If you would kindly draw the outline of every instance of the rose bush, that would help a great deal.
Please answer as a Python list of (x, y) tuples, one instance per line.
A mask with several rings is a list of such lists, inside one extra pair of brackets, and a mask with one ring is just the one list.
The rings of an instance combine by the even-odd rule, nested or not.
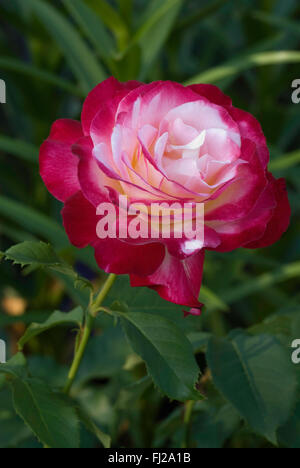
[[(290, 210), (284, 179), (276, 180), (268, 170), (269, 152), (261, 126), (252, 115), (233, 106), (231, 100), (215, 86), (198, 84), (186, 87), (173, 82), (156, 82), (147, 84), (131, 81), (123, 84), (111, 77), (97, 86), (88, 96), (84, 104), (80, 122), (69, 120), (59, 120), (54, 123), (49, 137), (43, 144), (40, 151), (40, 173), (49, 191), (65, 205), (62, 212), (65, 229), (72, 244), (78, 247), (93, 245), (98, 266), (107, 272), (130, 275), (132, 286), (147, 286), (154, 289), (166, 300), (192, 308), (192, 313), (199, 312), (201, 305), (198, 300), (201, 283), (205, 248), (225, 252), (241, 247), (252, 248), (266, 247), (277, 241), (289, 226)], [(119, 194), (128, 196), (131, 201), (149, 203), (156, 201), (204, 203), (205, 215), (205, 230), (204, 245), (186, 239), (150, 239), (146, 241), (127, 239), (99, 239), (96, 234), (97, 217), (95, 208), (104, 201), (115, 203)]]

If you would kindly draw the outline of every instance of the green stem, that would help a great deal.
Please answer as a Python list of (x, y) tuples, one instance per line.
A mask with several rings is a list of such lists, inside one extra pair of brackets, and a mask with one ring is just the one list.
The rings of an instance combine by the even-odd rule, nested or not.
[(184, 423), (184, 429), (185, 427), (184, 435), (184, 439), (182, 444), (182, 448), (189, 448), (190, 434), (191, 430), (191, 426), (192, 414), (195, 403), (196, 402), (192, 400), (188, 400), (190, 401), (187, 401), (185, 406)]
[(66, 384), (63, 391), (67, 394), (69, 393), (75, 379), (85, 351), (88, 342), (93, 328), (94, 322), (98, 312), (100, 306), (103, 301), (111, 288), (116, 278), (116, 275), (110, 274), (107, 279), (102, 288), (99, 294), (93, 302), (89, 306), (87, 312), (86, 322), (84, 328), (81, 340), (79, 345), (75, 352), (74, 358), (69, 372), (68, 377)]
[(92, 309), (92, 314), (97, 315), (98, 309), (101, 305), (106, 296), (110, 290), (115, 281), (117, 277), (115, 274), (110, 274), (107, 279), (102, 288), (99, 294), (95, 300), (91, 307)]

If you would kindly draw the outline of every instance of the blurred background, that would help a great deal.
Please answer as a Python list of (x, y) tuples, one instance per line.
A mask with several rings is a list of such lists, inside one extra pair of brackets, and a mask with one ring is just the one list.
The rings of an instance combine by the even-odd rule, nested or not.
[[(192, 445), (201, 448), (261, 448), (274, 446), (266, 438), (256, 433), (223, 397), (212, 381), (205, 357), (206, 344), (210, 335), (226, 336), (231, 330), (242, 329), (255, 336), (265, 333), (273, 336), (288, 350), (293, 339), (300, 338), (300, 105), (292, 103), (292, 82), (300, 77), (300, 6), (298, 0), (110, 0), (0, 0), (0, 78), (6, 82), (6, 104), (0, 104), (0, 250), (4, 251), (12, 245), (25, 240), (38, 239), (47, 241), (83, 275), (100, 285), (104, 275), (97, 269), (91, 249), (78, 250), (70, 246), (63, 229), (60, 214), (61, 204), (48, 194), (39, 176), (38, 161), (39, 146), (48, 135), (52, 122), (59, 118), (79, 119), (83, 99), (96, 84), (112, 74), (121, 81), (136, 79), (148, 82), (155, 80), (173, 80), (182, 83), (214, 83), (233, 98), (234, 105), (254, 114), (261, 123), (267, 138), (271, 155), (271, 169), (276, 177), (286, 177), (293, 216), (289, 231), (275, 246), (259, 251), (238, 250), (229, 254), (208, 252), (205, 265), (204, 284), (200, 299), (206, 304), (202, 317), (182, 318), (181, 308), (165, 302), (150, 290), (129, 288), (127, 277), (120, 278), (106, 303), (118, 299), (127, 303), (131, 310), (163, 314), (183, 329), (193, 344), (202, 373), (201, 388), (209, 399), (196, 405), (192, 430)], [(115, 447), (179, 447), (182, 439), (183, 405), (163, 397), (153, 386), (142, 361), (132, 352), (120, 328), (109, 319), (100, 317), (75, 385), (75, 394), (98, 425), (111, 434)], [(34, 272), (1, 261), (0, 266), (0, 337), (8, 343), (8, 357), (16, 353), (18, 340), (32, 321), (41, 322), (54, 310), (69, 311), (74, 303), (86, 305), (87, 295), (58, 273)], [(32, 340), (25, 347), (31, 372), (59, 387), (64, 381), (73, 350), (74, 334), (70, 328), (58, 328)], [(6, 385), (0, 382), (0, 447), (40, 447), (30, 432), (15, 414)], [(300, 448), (300, 408), (298, 404), (291, 419), (279, 433), (279, 446)], [(82, 428), (82, 447), (97, 447), (96, 439)]]

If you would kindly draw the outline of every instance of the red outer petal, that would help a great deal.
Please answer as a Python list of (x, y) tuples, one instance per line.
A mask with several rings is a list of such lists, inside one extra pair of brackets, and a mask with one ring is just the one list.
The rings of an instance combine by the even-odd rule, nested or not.
[(217, 105), (224, 106), (231, 106), (232, 102), (231, 98), (224, 94), (217, 86), (209, 84), (196, 84), (188, 86), (188, 87), (201, 96), (205, 97), (206, 98), (211, 102)]
[(50, 134), (48, 139), (64, 143), (72, 144), (79, 139), (83, 135), (81, 123), (78, 121), (70, 119), (59, 119), (53, 123)]
[(285, 180), (282, 178), (277, 180), (269, 173), (269, 177), (272, 182), (277, 204), (276, 208), (274, 210), (273, 215), (269, 222), (262, 238), (254, 242), (244, 245), (244, 247), (253, 249), (267, 247), (273, 244), (279, 240), (283, 234), (288, 228), (290, 221), (291, 214), (291, 210), (289, 202), (287, 193)]
[(99, 267), (107, 272), (118, 274), (126, 274), (131, 273), (139, 275), (148, 275), (153, 273), (161, 264), (165, 255), (165, 249), (163, 245), (159, 243), (153, 243), (145, 245), (131, 245), (117, 239), (110, 238), (106, 239), (97, 239), (96, 227), (99, 217), (96, 216), (96, 208), (83, 196), (82, 192), (79, 192), (67, 200), (62, 211), (64, 226), (71, 243), (77, 247), (82, 248), (90, 244), (95, 248), (95, 257)]
[(201, 250), (200, 252), (183, 260), (174, 257), (167, 253), (163, 262), (154, 274), (147, 277), (143, 277), (134, 275), (129, 276), (133, 287), (140, 286), (146, 286), (157, 291), (162, 298), (174, 303), (188, 307), (195, 308), (201, 308), (201, 304), (198, 300), (202, 280), (204, 257), (204, 250)]
[(269, 161), (269, 151), (267, 145), (266, 139), (261, 126), (257, 119), (251, 114), (243, 110), (233, 107), (227, 107), (228, 112), (238, 125), (242, 138), (251, 139), (256, 145), (258, 154), (260, 158), (263, 167), (266, 168)]
[(134, 81), (129, 81), (126, 83), (121, 83), (114, 78), (115, 77), (110, 77), (95, 87), (89, 94), (86, 99), (84, 103), (81, 117), (83, 129), (85, 135), (89, 135), (90, 131), (91, 124), (94, 119), (101, 108), (106, 105), (109, 105), (110, 101), (116, 97), (120, 92), (120, 99), (125, 95), (121, 93), (125, 90), (129, 91), (141, 85), (141, 83)]
[(165, 252), (164, 245), (157, 243), (151, 243), (143, 245), (136, 245), (128, 244), (120, 240), (108, 238), (109, 239), (100, 239), (92, 244), (95, 249), (95, 257), (99, 267), (109, 273), (123, 274), (149, 275), (159, 268), (164, 258)]
[(52, 126), (49, 138), (43, 143), (40, 149), (39, 161), (40, 165), (40, 174), (47, 188), (52, 195), (61, 201), (64, 201), (78, 191), (80, 187), (77, 174), (78, 164), (78, 158), (71, 152), (71, 145), (77, 141), (83, 135), (81, 125), (78, 121), (65, 119), (56, 121)]
[(200, 316), (202, 312), (201, 308), (192, 308), (188, 311), (184, 311), (184, 317), (186, 317), (190, 315), (196, 316)]
[(62, 211), (63, 221), (64, 227), (71, 243), (77, 247), (82, 248), (86, 246), (97, 239), (96, 229), (97, 219), (96, 212), (96, 208), (83, 196), (82, 192), (78, 192), (67, 200)]
[(72, 146), (73, 153), (77, 155), (79, 159), (78, 172), (78, 177), (81, 189), (86, 199), (88, 199), (96, 208), (104, 199), (108, 200), (108, 191), (105, 187), (113, 184), (113, 181), (110, 180), (104, 175), (92, 154), (93, 145), (90, 137), (83, 137)]
[(154, 110), (161, 112), (163, 110), (166, 112), (172, 108), (191, 101), (195, 101), (200, 99), (200, 97), (190, 89), (178, 83), (170, 81), (157, 81), (148, 84), (144, 84), (137, 89), (130, 92), (122, 101), (119, 106), (118, 113), (127, 112), (132, 110), (133, 105), (138, 97), (142, 97), (142, 102), (146, 110), (154, 97), (161, 95), (161, 99), (159, 104), (159, 108)]
[(265, 231), (266, 227), (272, 216), (273, 211), (276, 205), (276, 202), (272, 183), (269, 183), (259, 198), (256, 204), (249, 214), (243, 218), (236, 221), (224, 223), (225, 233), (222, 229), (222, 223), (218, 228), (215, 224), (213, 227), (217, 232), (221, 240), (221, 243), (215, 250), (223, 252), (231, 251), (237, 248), (242, 247), (246, 244), (261, 238)]

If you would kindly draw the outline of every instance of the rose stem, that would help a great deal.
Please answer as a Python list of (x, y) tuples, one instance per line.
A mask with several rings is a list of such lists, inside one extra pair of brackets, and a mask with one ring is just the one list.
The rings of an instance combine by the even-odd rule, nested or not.
[(87, 312), (86, 320), (81, 340), (79, 345), (75, 353), (73, 361), (69, 372), (68, 377), (66, 384), (63, 391), (67, 394), (69, 393), (75, 379), (85, 351), (88, 342), (93, 328), (94, 322), (98, 312), (99, 308), (112, 286), (116, 278), (116, 274), (110, 274), (108, 277), (96, 299), (89, 305)]
[(191, 428), (191, 424), (192, 414), (195, 403), (195, 401), (191, 400), (190, 400), (185, 403), (184, 424), (184, 439), (182, 444), (182, 448), (189, 448), (189, 443)]

